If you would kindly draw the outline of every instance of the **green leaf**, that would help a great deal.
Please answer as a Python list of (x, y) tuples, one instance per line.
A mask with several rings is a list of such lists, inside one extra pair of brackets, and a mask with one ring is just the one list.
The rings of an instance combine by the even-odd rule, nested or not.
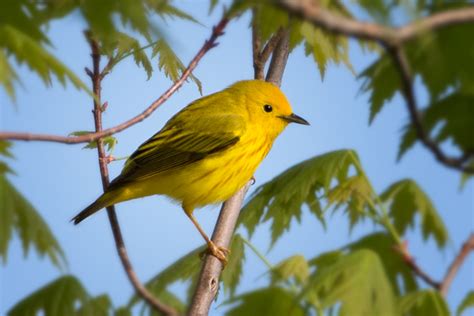
[(336, 65), (342, 62), (344, 64), (353, 72), (352, 65), (350, 64), (348, 50), (348, 42), (347, 38), (341, 37), (337, 37), (327, 33), (307, 22), (303, 22), (299, 31), (300, 31), (305, 41), (305, 53), (307, 56), (312, 55), (320, 71), (321, 78), (323, 80), (328, 62), (334, 62)]
[(51, 260), (53, 264), (59, 267), (66, 262), (65, 256), (60, 246), (48, 226), (40, 216), (36, 210), (25, 198), (21, 193), (17, 191), (7, 178), (5, 174), (0, 174), (0, 218), (3, 218), (0, 222), (0, 254), (5, 264), (7, 257), (9, 243), (15, 231), (20, 238), (25, 256), (27, 255), (32, 245), (41, 256), (46, 256)]
[(142, 47), (138, 40), (124, 33), (118, 32), (116, 35), (116, 41), (113, 47), (115, 53), (113, 56), (112, 52), (107, 52), (108, 56), (112, 56), (113, 63), (112, 68), (125, 58), (132, 55), (137, 66), (142, 66), (146, 72), (148, 80), (151, 77), (153, 70), (151, 63), (145, 51), (146, 46)]
[(333, 264), (337, 262), (344, 254), (343, 252), (339, 250), (334, 250), (336, 251), (331, 251), (323, 253), (312, 259), (308, 262), (310, 266), (315, 267), (318, 269), (320, 269)]
[(245, 260), (244, 243), (241, 236), (239, 234), (235, 234), (231, 243), (230, 254), (228, 257), (228, 263), (222, 273), (221, 278), (222, 283), (224, 287), (224, 293), (229, 292), (230, 296), (234, 296), (235, 291), (238, 284), (241, 278), (243, 271), (243, 264)]
[(121, 307), (117, 309), (116, 309), (113, 315), (116, 316), (132, 316), (132, 314), (130, 310), (126, 307)]
[(11, 153), (10, 149), (12, 146), (11, 142), (3, 140), (0, 140), (0, 155), (2, 155), (9, 158), (14, 158), (13, 154)]
[(398, 232), (404, 234), (409, 227), (415, 228), (416, 215), (420, 216), (423, 239), (427, 240), (430, 236), (434, 238), (439, 248), (443, 248), (446, 244), (448, 239), (448, 233), (442, 219), (439, 216), (437, 211), (428, 197), (417, 184), (414, 180), (409, 179), (405, 179), (392, 184), (389, 188), (384, 191), (380, 197), (382, 201), (390, 204), (390, 208), (389, 215), (393, 220), (394, 225)]
[(6, 174), (7, 173), (14, 174), (14, 175), (16, 174), (7, 164), (2, 161), (0, 161), (0, 175), (2, 175), (2, 176)]
[(340, 304), (339, 315), (396, 315), (397, 313), (393, 291), (379, 256), (371, 250), (364, 249), (358, 250), (342, 256), (336, 253), (331, 253), (331, 257), (326, 257), (322, 264), (320, 263), (317, 269), (310, 277), (307, 285), (301, 294), (301, 298), (309, 298), (316, 297), (321, 307), (327, 309), (336, 304)]
[(277, 265), (272, 269), (272, 277), (271, 284), (275, 283), (280, 280), (288, 280), (293, 279), (299, 284), (304, 284), (309, 276), (309, 268), (308, 263), (305, 258), (301, 255), (294, 255), (284, 260)]
[[(7, 53), (12, 55), (19, 64), (26, 63), (31, 70), (38, 74), (45, 84), (50, 85), (52, 76), (55, 76), (60, 83), (65, 85), (68, 80), (76, 87), (91, 93), (87, 85), (80, 80), (74, 73), (43, 47), (36, 39), (16, 28), (7, 24), (0, 24), (0, 47), (5, 48)], [(6, 82), (6, 90), (12, 95), (12, 87), (10, 83), (15, 78), (11, 68), (7, 66), (1, 73), (7, 79), (2, 79), (2, 82)]]
[(218, 3), (219, 0), (210, 0), (209, 13), (210, 14), (211, 14)]
[(398, 73), (391, 60), (387, 55), (384, 55), (361, 73), (358, 77), (364, 79), (361, 89), (364, 92), (370, 92), (370, 96), (369, 100), (370, 104), (370, 112), (369, 123), (372, 123), (377, 114), (379, 113), (384, 105), (393, 98), (396, 93), (400, 88), (400, 78)]
[[(115, 137), (110, 135), (102, 138), (102, 141), (108, 152), (109, 151), (110, 152), (114, 150), (116, 145), (118, 141)], [(78, 136), (87, 135), (92, 133), (96, 133), (93, 131), (77, 131), (70, 133), (69, 136)], [(97, 148), (97, 141), (92, 141), (87, 144), (87, 145), (82, 148), (84, 149), (93, 149)]]
[[(271, 231), (272, 245), (277, 241), (284, 231), (289, 229), (290, 224), (293, 219), (300, 220), (303, 205), (310, 207), (311, 213), (321, 220), (321, 206), (316, 202), (320, 196), (327, 196), (334, 187), (348, 180), (351, 167), (355, 169), (359, 165), (357, 154), (351, 150), (340, 150), (321, 155), (302, 162), (288, 169), (270, 181), (257, 188), (243, 209), (239, 218), (239, 224), (243, 224), (251, 236), (259, 223), (272, 220)], [(352, 192), (359, 192), (355, 188)]]
[[(447, 28), (443, 28), (431, 33), (427, 33), (408, 44), (407, 53), (410, 60), (414, 73), (420, 76), (430, 95), (432, 101), (440, 97), (452, 87), (458, 87), (464, 93), (474, 93), (474, 79), (472, 75), (474, 71), (474, 66), (469, 61), (474, 59), (474, 43), (464, 41), (474, 32), (474, 25), (470, 24), (463, 24)], [(433, 73), (433, 66), (437, 71)], [(448, 10), (452, 8), (447, 7)]]
[(149, 6), (160, 16), (164, 19), (167, 17), (173, 18), (177, 18), (185, 20), (199, 24), (202, 24), (189, 14), (174, 6), (170, 4), (170, 2), (166, 0), (165, 1), (161, 0), (154, 0), (149, 2)]
[(303, 308), (298, 303), (293, 295), (286, 290), (278, 287), (268, 287), (243, 294), (229, 300), (224, 304), (237, 304), (225, 313), (225, 315), (230, 316), (252, 315), (267, 316), (285, 316), (290, 315), (294, 316), (305, 315)]
[[(474, 94), (466, 94), (455, 92), (443, 98), (430, 104), (428, 108), (422, 114), (422, 124), (427, 134), (439, 144), (450, 140), (458, 149), (465, 152), (474, 150), (474, 137), (471, 137), (472, 127), (474, 124)], [(416, 143), (417, 139), (415, 131), (412, 126), (405, 128), (400, 146), (399, 154), (399, 158), (410, 148)]]
[[(206, 246), (202, 246), (185, 255), (163, 270), (149, 281), (146, 283), (146, 287), (159, 299), (172, 297), (168, 290), (169, 286), (179, 281), (191, 281), (191, 287), (195, 278), (197, 278), (202, 262), (199, 254), (206, 250)], [(131, 299), (128, 305), (130, 308), (140, 302), (140, 298), (134, 295)], [(145, 305), (145, 309), (149, 309), (149, 305)], [(188, 293), (193, 290), (192, 287), (188, 292)], [(176, 308), (180, 308), (180, 306), (173, 306)]]
[[(116, 145), (118, 142), (118, 141), (115, 137), (111, 136), (107, 136), (103, 138), (102, 139), (103, 143), (106, 148), (106, 150), (110, 152), (114, 150)], [(93, 149), (97, 148), (97, 141), (93, 141), (87, 144), (83, 149)]]
[[(470, 23), (437, 30), (431, 33), (426, 33), (407, 43), (405, 50), (414, 78), (420, 77), (422, 84), (421, 89), (426, 88), (429, 95), (430, 103), (435, 103), (454, 88), (461, 94), (474, 94), (474, 78), (472, 74), (474, 70), (474, 65), (468, 61), (474, 60), (474, 43), (466, 43), (465, 38), (469, 37), (474, 31), (474, 26)], [(387, 54), (382, 54), (380, 58), (365, 70), (360, 77), (365, 79), (361, 90), (370, 93), (371, 108), (370, 113), (371, 122), (386, 102), (390, 100), (396, 92), (402, 92), (403, 89), (399, 75), (390, 58)], [(464, 118), (469, 117), (467, 111)], [(435, 67), (437, 72), (432, 72)], [(445, 9), (451, 9), (447, 5)]]
[(253, 18), (258, 26), (257, 30), (261, 39), (262, 43), (267, 42), (272, 36), (272, 35), (277, 33), (279, 29), (283, 27), (287, 27), (289, 23), (289, 18), (287, 13), (283, 10), (273, 5), (268, 5), (263, 2), (260, 3), (256, 2), (254, 4), (254, 11)]
[[(152, 57), (158, 55), (158, 66), (160, 70), (164, 72), (164, 74), (174, 82), (176, 82), (182, 75), (186, 68), (185, 66), (164, 39), (160, 39), (153, 47)], [(189, 77), (197, 86), (202, 95), (202, 86), (200, 81), (192, 74)]]
[(450, 314), (448, 307), (445, 301), (438, 291), (432, 290), (420, 290), (422, 291), (413, 292), (401, 297), (398, 301), (399, 308), (401, 313), (408, 316), (426, 315), (449, 316)]
[(2, 86), (10, 97), (14, 100), (15, 96), (14, 83), (19, 81), (18, 75), (11, 66), (6, 55), (3, 50), (0, 50), (0, 86)]
[(397, 252), (396, 247), (398, 246), (391, 236), (383, 232), (378, 232), (365, 236), (358, 240), (345, 246), (344, 249), (351, 251), (355, 251), (363, 249), (368, 249), (375, 252), (378, 256), (382, 264), (394, 291), (397, 295), (408, 292), (414, 291), (418, 289), (416, 279), (412, 271), (403, 260), (401, 255)]
[(67, 275), (59, 278), (39, 289), (20, 301), (7, 312), (7, 316), (15, 316), (36, 315), (41, 312), (45, 316), (54, 316), (75, 315), (76, 305), (79, 302), (83, 303), (87, 301), (88, 295), (79, 280), (72, 276)]
[(474, 307), (474, 290), (473, 292), (472, 290), (468, 292), (461, 303), (458, 307), (456, 313), (457, 316), (461, 316), (466, 309)]
[(348, 178), (332, 189), (327, 195), (328, 203), (331, 204), (336, 204), (336, 209), (345, 204), (346, 206), (346, 212), (349, 216), (350, 226), (351, 230), (366, 214), (366, 209), (374, 205), (372, 188), (365, 175), (366, 174), (359, 174)]
[(75, 316), (109, 316), (111, 313), (112, 303), (108, 295), (104, 294), (92, 298), (84, 302), (80, 308), (76, 311)]

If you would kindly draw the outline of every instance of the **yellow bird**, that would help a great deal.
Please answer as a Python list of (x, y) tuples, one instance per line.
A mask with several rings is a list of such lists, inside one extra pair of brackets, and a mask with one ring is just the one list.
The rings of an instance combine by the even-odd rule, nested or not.
[(183, 109), (168, 121), (164, 128), (141, 145), (128, 159), (121, 174), (113, 180), (108, 188), (98, 199), (72, 219), (77, 224), (100, 209), (125, 201), (151, 195), (165, 195), (181, 203), (183, 209), (205, 240), (211, 253), (225, 263), (228, 250), (214, 244), (200, 226), (193, 215), (194, 208), (225, 201), (232, 196), (250, 180), (258, 166), (270, 150), (274, 141), (290, 122), (309, 125), (306, 120), (294, 114), (288, 100), (278, 87), (270, 83), (258, 80), (239, 81), (221, 91), (196, 100)]

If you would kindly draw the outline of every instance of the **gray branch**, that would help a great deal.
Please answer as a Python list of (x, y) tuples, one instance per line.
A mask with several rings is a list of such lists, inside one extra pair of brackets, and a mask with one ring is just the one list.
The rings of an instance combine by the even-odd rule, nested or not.
[[(198, 282), (188, 312), (189, 315), (207, 315), (219, 288), (219, 280), (223, 267), (222, 263), (215, 257), (211, 255), (206, 255), (200, 274)], [(247, 184), (232, 197), (223, 204), (212, 236), (212, 240), (216, 245), (230, 249), (230, 244), (245, 196), (253, 180), (250, 180)], [(266, 80), (280, 86), (289, 53), (289, 30), (284, 30), (274, 50)]]

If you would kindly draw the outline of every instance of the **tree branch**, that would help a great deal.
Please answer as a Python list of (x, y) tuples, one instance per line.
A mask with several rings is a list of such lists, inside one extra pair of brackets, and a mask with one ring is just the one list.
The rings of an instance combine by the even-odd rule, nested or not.
[(450, 286), (460, 267), (461, 267), (469, 253), (474, 250), (474, 233), (471, 233), (468, 239), (465, 241), (458, 254), (455, 258), (452, 263), (449, 267), (444, 278), (440, 284), (439, 290), (443, 296), (446, 296)]
[(410, 120), (415, 129), (418, 140), (431, 151), (437, 160), (446, 166), (467, 173), (474, 174), (474, 168), (467, 164), (474, 156), (474, 151), (464, 152), (460, 157), (451, 157), (441, 150), (438, 143), (432, 139), (424, 129), (420, 113), (418, 111), (414, 94), (409, 63), (403, 51), (402, 44), (414, 39), (428, 31), (432, 31), (452, 25), (474, 22), (474, 8), (463, 8), (439, 13), (426, 17), (402, 27), (396, 28), (388, 27), (373, 23), (362, 22), (336, 15), (323, 8), (315, 2), (310, 0), (280, 0), (279, 4), (288, 11), (299, 16), (317, 26), (336, 34), (375, 41), (381, 44), (392, 57), (394, 63), (400, 74), (403, 93), (410, 116)]
[[(115, 211), (114, 206), (109, 206), (107, 211), (117, 250), (119, 256), (125, 271), (136, 292), (140, 296), (157, 311), (165, 315), (177, 315), (177, 312), (172, 308), (164, 304), (155, 298), (147, 290), (141, 283), (138, 278), (129, 259)], [(91, 38), (90, 34), (86, 33), (92, 52), (91, 56), (93, 61), (93, 69), (91, 72), (91, 76), (93, 91), (95, 95), (94, 101), (94, 108), (93, 113), (96, 132), (102, 132), (102, 114), (103, 110), (101, 104), (101, 84), (104, 76), (100, 69), (100, 49), (97, 41)], [(103, 141), (100, 137), (97, 141), (98, 161), (104, 193), (109, 185), (108, 158), (105, 152)]]
[(395, 247), (395, 250), (401, 255), (403, 260), (412, 271), (417, 276), (429, 285), (435, 289), (440, 291), (443, 296), (446, 296), (450, 286), (459, 269), (462, 265), (470, 252), (474, 250), (474, 233), (471, 233), (467, 240), (463, 244), (460, 251), (451, 264), (447, 270), (444, 279), (441, 281), (436, 281), (430, 276), (416, 263), (414, 259), (410, 254), (406, 242)]
[(272, 55), (272, 59), (269, 68), (266, 78), (266, 81), (271, 82), (278, 86), (281, 86), (281, 82), (288, 58), (289, 54), (289, 36), (290, 34), (288, 29), (281, 30), (281, 34), (275, 49)]
[(253, 57), (254, 79), (263, 80), (264, 78), (264, 63), (263, 66), (260, 59), (261, 49), (261, 37), (259, 33), (259, 26), (255, 16), (256, 9), (254, 8), (252, 11), (252, 49)]
[(317, 2), (310, 0), (280, 0), (279, 3), (282, 7), (290, 12), (299, 16), (328, 31), (338, 34), (385, 43), (386, 44), (400, 45), (417, 37), (427, 31), (434, 31), (441, 28), (453, 25), (474, 22), (474, 8), (464, 8), (447, 11), (435, 14), (398, 28), (389, 27), (374, 23), (362, 22), (334, 14), (320, 6)]
[[(206, 255), (195, 291), (188, 312), (189, 315), (207, 315), (219, 288), (219, 280), (223, 267), (221, 262), (215, 257), (211, 255)], [(251, 179), (246, 185), (233, 196), (223, 204), (212, 237), (212, 241), (218, 246), (229, 248), (230, 244), (245, 195), (253, 181)], [(267, 76), (267, 80), (279, 86), (281, 81), (288, 57), (289, 37), (289, 32), (285, 30), (275, 49)], [(255, 36), (252, 41), (255, 45)], [(254, 54), (254, 58), (258, 55)]]
[[(189, 315), (208, 315), (211, 304), (217, 293), (219, 286), (219, 278), (223, 268), (221, 261), (212, 255), (206, 255), (204, 261), (199, 277), (198, 282), (188, 312)], [(223, 204), (219, 215), (211, 240), (218, 246), (229, 248), (230, 244), (245, 196), (252, 182), (252, 179), (240, 190), (233, 196)]]
[(265, 76), (264, 71), (266, 63), (271, 54), (272, 54), (281, 38), (284, 34), (284, 30), (280, 29), (276, 34), (272, 35), (262, 50), (261, 46), (262, 46), (260, 33), (259, 32), (259, 26), (255, 16), (255, 7), (252, 12), (253, 13), (252, 22), (252, 44), (254, 75), (254, 79), (263, 80)]
[(400, 254), (403, 260), (407, 265), (413, 272), (417, 276), (429, 285), (438, 290), (440, 286), (440, 282), (436, 281), (430, 276), (417, 264), (415, 260), (411, 255), (408, 250), (408, 246), (406, 240), (404, 242), (395, 246), (395, 250)]
[(468, 173), (474, 173), (474, 168), (463, 164), (467, 162), (470, 155), (467, 153), (463, 154), (461, 157), (457, 158), (448, 157), (441, 149), (436, 142), (431, 139), (424, 129), (421, 116), (417, 108), (416, 99), (414, 93), (412, 78), (409, 62), (404, 52), (402, 47), (388, 47), (387, 50), (392, 57), (393, 62), (398, 71), (399, 71), (402, 85), (403, 96), (404, 96), (409, 113), (411, 121), (415, 129), (418, 138), (434, 155), (437, 160), (446, 166)]
[(0, 139), (23, 141), (42, 141), (55, 142), (67, 144), (73, 144), (91, 142), (99, 139), (122, 131), (142, 121), (149, 116), (179, 89), (192, 73), (203, 56), (211, 49), (217, 45), (216, 41), (222, 34), (229, 20), (225, 14), (224, 16), (217, 25), (213, 27), (212, 33), (208, 40), (206, 40), (202, 47), (191, 61), (188, 66), (177, 81), (156, 100), (141, 113), (134, 117), (116, 126), (103, 130), (92, 133), (79, 136), (65, 136), (42, 134), (38, 134), (19, 132), (0, 132)]

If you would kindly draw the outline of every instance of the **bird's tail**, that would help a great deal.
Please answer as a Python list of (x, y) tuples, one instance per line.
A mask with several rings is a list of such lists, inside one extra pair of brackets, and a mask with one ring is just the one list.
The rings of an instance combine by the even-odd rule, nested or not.
[(116, 195), (111, 192), (107, 192), (103, 194), (99, 197), (99, 198), (78, 214), (73, 218), (70, 220), (76, 225), (78, 224), (86, 218), (100, 210), (106, 207), (114, 204), (116, 199)]

